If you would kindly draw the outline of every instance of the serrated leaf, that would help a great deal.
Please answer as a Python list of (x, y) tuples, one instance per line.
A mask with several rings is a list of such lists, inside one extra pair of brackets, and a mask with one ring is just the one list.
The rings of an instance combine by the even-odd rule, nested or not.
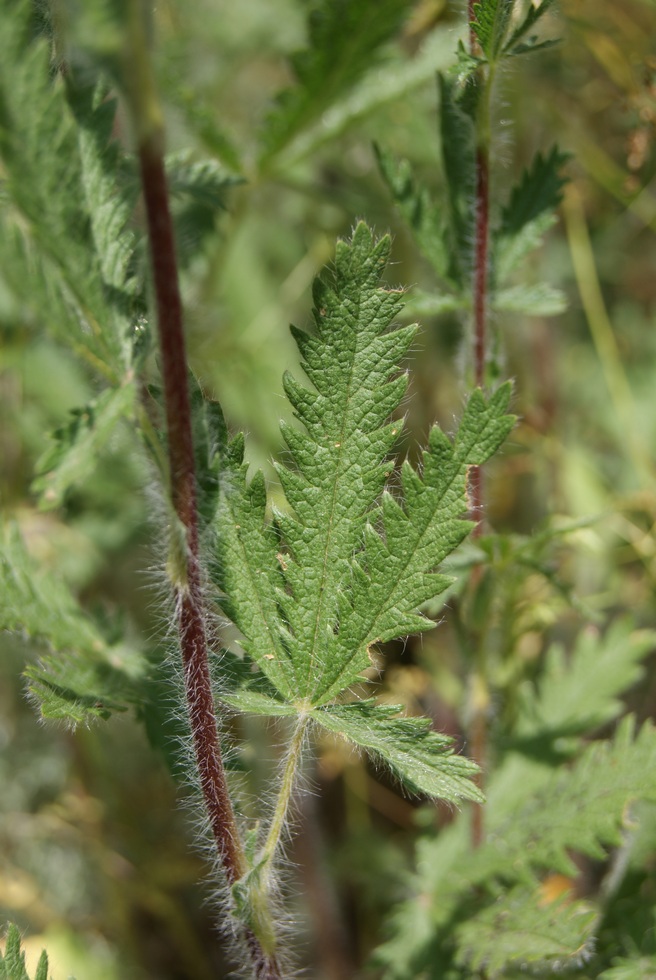
[(32, 485), (33, 492), (39, 494), (41, 506), (45, 509), (61, 506), (70, 487), (83, 483), (96, 469), (98, 458), (119, 421), (132, 415), (135, 396), (135, 387), (133, 379), (118, 388), (105, 390), (96, 400), (81, 408), (71, 411), (72, 419), (68, 424), (57, 429), (53, 434), (54, 444), (43, 455), (36, 465), (37, 475)]
[[(0, 980), (30, 980), (25, 963), (25, 954), (21, 949), (21, 936), (17, 927), (12, 922), (8, 927), (4, 956), (0, 950)], [(48, 980), (48, 958), (44, 949), (40, 956), (34, 980)]]
[(0, 558), (0, 589), (3, 599), (0, 609), (0, 627), (48, 646), (52, 652), (43, 656), (40, 662), (27, 668), (28, 688), (39, 706), (43, 716), (64, 719), (74, 725), (94, 718), (106, 718), (113, 710), (124, 710), (136, 697), (140, 680), (145, 676), (147, 664), (141, 655), (122, 645), (109, 645), (92, 620), (82, 609), (61, 577), (40, 568), (29, 556), (16, 528), (11, 526), (3, 528)]
[(503, 285), (510, 277), (512, 272), (521, 265), (530, 253), (540, 247), (547, 231), (555, 224), (556, 218), (553, 213), (544, 213), (526, 225), (514, 235), (496, 237), (493, 241), (494, 263), (495, 276), (498, 283)]
[[(103, 376), (115, 382), (123, 377), (133, 358), (132, 327), (144, 310), (130, 263), (133, 239), (123, 226), (132, 206), (114, 175), (118, 151), (111, 141), (113, 107), (90, 89), (78, 87), (74, 74), (69, 74), (66, 86), (52, 73), (49, 45), (34, 35), (31, 3), (2, 1), (0, 8), (3, 29), (0, 33), (0, 153), (6, 179), (8, 215), (16, 220), (44, 268), (51, 287), (56, 287), (60, 295), (58, 305), (67, 315), (56, 318), (67, 339)], [(42, 320), (49, 325), (51, 310), (45, 306), (38, 311)], [(27, 278), (21, 289), (25, 292), (32, 280)], [(79, 117), (76, 122), (71, 106)]]
[[(365, 225), (359, 224), (351, 242), (338, 244), (334, 271), (314, 284), (316, 336), (296, 333), (311, 391), (287, 375), (284, 386), (306, 433), (287, 427), (282, 430), (295, 468), (277, 467), (292, 512), (276, 514), (277, 528), (266, 522), (266, 489), (259, 475), (248, 484), (240, 453), (224, 464), (217, 517), (218, 549), (215, 579), (224, 593), (223, 608), (243, 634), (245, 649), (286, 700), (296, 704), (326, 704), (353, 682), (370, 663), (370, 645), (434, 625), (418, 613), (418, 606), (441, 592), (451, 581), (435, 572), (441, 561), (460, 543), (472, 526), (461, 518), (467, 509), (465, 487), (467, 467), (484, 461), (497, 448), (514, 423), (505, 413), (511, 391), (505, 385), (486, 403), (479, 391), (470, 398), (455, 444), (434, 428), (421, 476), (407, 464), (403, 468), (404, 510), (386, 494), (380, 508), (373, 508), (392, 466), (384, 460), (398, 433), (399, 425), (384, 424), (404, 394), (407, 380), (403, 374), (389, 381), (413, 339), (414, 327), (389, 330), (389, 324), (401, 307), (402, 293), (378, 285), (390, 250), (388, 237), (376, 242)], [(380, 519), (384, 539), (371, 525)]]
[(340, 735), (371, 753), (391, 770), (403, 786), (413, 792), (453, 802), (465, 799), (481, 802), (484, 797), (470, 778), (477, 772), (477, 766), (468, 758), (453, 753), (451, 739), (432, 730), (429, 719), (421, 717), (399, 717), (401, 706), (376, 704), (373, 699), (317, 709), (311, 712), (311, 717), (331, 733)]
[(315, 153), (319, 147), (336, 139), (346, 130), (372, 114), (382, 106), (405, 99), (411, 91), (432, 80), (437, 72), (448, 68), (453, 60), (453, 47), (450, 33), (432, 30), (427, 36), (419, 51), (410, 58), (392, 50), (382, 71), (373, 64), (363, 78), (350, 88), (310, 126), (292, 139), (284, 154), (285, 163), (289, 164)]
[(315, 0), (311, 5), (308, 21), (309, 46), (291, 57), (291, 65), (297, 80), (297, 85), (277, 95), (276, 106), (267, 118), (263, 134), (263, 161), (267, 161), (277, 153), (300, 131), (311, 124), (362, 76), (372, 63), (383, 45), (393, 37), (407, 12), (407, 4), (402, 0), (384, 0), (373, 5), (367, 0)]
[(519, 739), (540, 735), (542, 739), (579, 735), (593, 731), (617, 717), (624, 708), (619, 697), (645, 675), (640, 662), (656, 647), (656, 632), (648, 630), (633, 630), (629, 620), (619, 620), (602, 635), (590, 628), (581, 632), (569, 658), (559, 644), (552, 645), (547, 653), (537, 689), (532, 693), (526, 685), (522, 693), (516, 733)]
[[(554, 0), (542, 0), (537, 6), (533, 3), (529, 4), (525, 16), (522, 21), (512, 33), (504, 46), (503, 50), (503, 54), (520, 53), (517, 49), (520, 41), (530, 32), (540, 19), (554, 3)], [(540, 44), (535, 47), (540, 47), (544, 45)], [(555, 42), (544, 42), (547, 44)], [(526, 43), (523, 47), (527, 47)]]
[(518, 234), (524, 227), (534, 222), (544, 214), (550, 214), (558, 205), (562, 197), (562, 189), (566, 181), (561, 175), (562, 168), (569, 158), (569, 154), (563, 153), (555, 146), (544, 156), (540, 152), (536, 155), (530, 167), (524, 173), (520, 181), (513, 190), (509, 201), (502, 211), (501, 222), (497, 233), (498, 237), (511, 237)]
[(548, 39), (540, 41), (537, 36), (532, 36), (525, 42), (517, 44), (508, 54), (513, 57), (545, 50), (556, 46), (561, 43), (560, 39)]
[(411, 167), (407, 160), (396, 161), (385, 151), (376, 145), (374, 146), (380, 171), (402, 216), (411, 230), (420, 250), (431, 264), (438, 276), (443, 279), (448, 279), (449, 271), (449, 261), (446, 250), (442, 217), (442, 211), (432, 199), (428, 189), (418, 184), (413, 175)]
[(455, 937), (458, 947), (457, 962), (463, 968), (474, 973), (484, 969), (490, 980), (507, 976), (507, 971), (521, 967), (525, 970), (535, 966), (555, 972), (578, 966), (582, 967), (593, 954), (594, 930), (598, 920), (597, 910), (587, 902), (562, 900), (551, 904), (545, 903), (538, 889), (520, 885), (504, 892), (480, 912), (455, 928)]
[(565, 294), (561, 290), (546, 283), (540, 283), (533, 285), (521, 284), (499, 290), (492, 295), (491, 300), (493, 308), (500, 311), (526, 314), (536, 316), (553, 316), (564, 312), (567, 307), (567, 300)]
[(507, 30), (513, 10), (514, 0), (482, 0), (473, 6), (474, 16), (471, 26), (483, 52), (490, 62), (495, 61), (503, 46)]
[(207, 527), (213, 520), (218, 503), (221, 460), (226, 456), (229, 441), (226, 424), (220, 404), (207, 398), (194, 375), (189, 371), (188, 376), (191, 405), (198, 515), (201, 528)]
[(381, 288), (379, 281), (389, 253), (389, 238), (375, 242), (365, 224), (357, 227), (351, 243), (339, 242), (333, 274), (314, 283), (316, 337), (296, 332), (305, 371), (316, 391), (305, 389), (287, 375), (284, 388), (308, 434), (287, 427), (282, 430), (296, 468), (277, 468), (293, 514), (277, 515), (280, 532), (265, 524), (266, 491), (259, 475), (246, 487), (243, 464), (234, 465), (222, 483), (219, 531), (219, 584), (228, 596), (226, 611), (247, 639), (247, 650), (287, 700), (311, 699), (334, 652), (331, 644), (344, 586), (351, 576), (350, 560), (361, 539), (364, 517), (382, 488), (388, 467), (382, 463), (399, 429), (384, 423), (404, 393), (408, 381), (404, 374), (392, 381), (387, 381), (411, 343), (416, 328), (387, 329), (402, 305), (402, 291)]
[(227, 173), (213, 160), (193, 160), (187, 151), (166, 157), (167, 180), (171, 197), (171, 209), (175, 229), (180, 269), (186, 269), (207, 238), (215, 231), (218, 214), (226, 209), (228, 194), (232, 188), (244, 182), (242, 178)]
[(451, 253), (448, 277), (462, 288), (469, 284), (473, 264), (472, 243), (474, 239), (474, 209), (470, 206), (475, 194), (475, 146), (476, 142), (474, 121), (461, 102), (458, 82), (439, 74), (438, 79), (440, 94), (439, 118), (442, 154), (447, 187), (447, 205), (449, 218)]
[(519, 879), (529, 869), (544, 869), (574, 876), (577, 870), (570, 854), (579, 852), (599, 860), (605, 856), (605, 848), (618, 845), (621, 839), (621, 828), (630, 802), (637, 800), (656, 801), (656, 730), (647, 723), (634, 738), (635, 721), (629, 717), (622, 722), (613, 741), (592, 743), (571, 769), (560, 769), (522, 807), (496, 821), (491, 807), (488, 855), (482, 855), (481, 873), (491, 873), (487, 858), (494, 862), (498, 876), (505, 876), (512, 866), (512, 876)]
[(334, 640), (331, 661), (314, 696), (325, 702), (354, 680), (368, 664), (371, 645), (410, 633), (433, 628), (433, 623), (418, 613), (418, 607), (441, 593), (452, 581), (434, 570), (461, 543), (472, 528), (472, 523), (461, 518), (467, 509), (465, 493), (467, 468), (471, 465), (481, 465), (498, 448), (514, 425), (515, 418), (505, 414), (511, 394), (511, 384), (505, 384), (486, 402), (480, 390), (474, 391), (468, 403), (459, 429), (453, 444), (437, 426), (431, 430), (428, 450), (423, 455), (423, 471), (420, 476), (406, 461), (401, 470), (404, 498), (402, 507), (390, 494), (384, 494), (378, 516), (382, 526), (382, 536), (369, 524), (365, 531), (365, 548), (354, 567), (352, 594), (340, 613), (340, 629)]
[[(432, 943), (443, 944), (442, 950), (449, 950), (454, 936), (453, 914), (462, 915), (462, 902), (466, 903), (467, 919), (460, 956), (469, 962), (494, 953), (489, 930), (502, 893), (512, 894), (515, 889), (528, 889), (526, 901), (530, 903), (529, 894), (547, 901), (540, 881), (554, 872), (575, 878), (579, 870), (571, 857), (577, 853), (604, 860), (608, 849), (621, 844), (627, 818), (632, 826), (636, 815), (630, 805), (635, 801), (656, 799), (656, 730), (648, 723), (634, 736), (634, 722), (626, 718), (611, 741), (600, 741), (588, 746), (573, 767), (557, 771), (513, 754), (496, 772), (487, 789), (486, 823), (487, 839), (483, 846), (472, 853), (466, 821), (460, 821), (434, 838), (419, 840), (417, 859), (418, 871), (411, 898), (394, 913), (400, 929), (406, 929), (407, 922), (428, 914), (432, 928), (419, 931), (413, 944), (411, 931), (398, 932), (380, 951), (380, 960), (391, 965), (386, 977), (401, 978), (420, 974), (430, 960)], [(521, 901), (514, 911), (504, 906), (507, 916), (497, 924), (509, 936), (517, 926), (526, 927)], [(508, 973), (517, 962), (521, 934), (508, 944)], [(541, 970), (551, 972), (564, 951), (555, 950), (555, 960), (546, 948)], [(591, 939), (585, 914), (580, 921), (579, 948)], [(522, 953), (530, 960), (535, 937), (529, 932)], [(475, 929), (480, 915), (482, 929)]]

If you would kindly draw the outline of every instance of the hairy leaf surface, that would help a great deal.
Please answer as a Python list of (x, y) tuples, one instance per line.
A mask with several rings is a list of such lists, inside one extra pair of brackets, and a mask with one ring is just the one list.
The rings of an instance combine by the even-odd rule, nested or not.
[(291, 65), (297, 80), (297, 85), (278, 94), (276, 106), (267, 119), (263, 139), (265, 160), (277, 153), (301, 130), (312, 122), (363, 75), (383, 45), (393, 37), (408, 9), (404, 0), (384, 0), (372, 5), (368, 0), (313, 0), (308, 19), (309, 46), (291, 57)]
[[(21, 949), (21, 936), (17, 927), (12, 923), (8, 928), (4, 954), (0, 951), (0, 980), (31, 980), (25, 964), (25, 954)], [(34, 976), (34, 980), (48, 980), (48, 957), (44, 949), (40, 956)]]
[(448, 741), (431, 731), (426, 720), (391, 718), (389, 709), (371, 704), (330, 705), (373, 663), (373, 645), (435, 625), (418, 612), (421, 604), (442, 592), (452, 580), (438, 573), (439, 564), (458, 546), (473, 525), (465, 519), (467, 467), (484, 462), (499, 446), (514, 423), (506, 413), (511, 387), (503, 386), (486, 402), (480, 390), (472, 395), (453, 443), (435, 426), (419, 473), (407, 462), (402, 467), (403, 502), (382, 491), (394, 468), (388, 456), (402, 424), (388, 421), (406, 391), (407, 379), (398, 368), (415, 335), (415, 327), (390, 328), (402, 305), (402, 291), (380, 285), (391, 245), (387, 237), (376, 241), (366, 225), (358, 225), (351, 241), (338, 243), (334, 267), (315, 282), (314, 335), (294, 330), (310, 389), (287, 374), (284, 387), (303, 429), (283, 426), (290, 461), (276, 468), (289, 505), (268, 521), (266, 487), (261, 473), (248, 480), (241, 439), (229, 443), (222, 458), (216, 519), (217, 547), (214, 577), (221, 590), (220, 605), (241, 632), (244, 650), (257, 664), (273, 689), (228, 692), (224, 699), (235, 707), (261, 714), (286, 715), (285, 703), (375, 753), (413, 790), (449, 798), (478, 798), (478, 792), (468, 781), (472, 764), (452, 754)]
[(421, 717), (399, 717), (401, 706), (378, 704), (372, 700), (324, 707), (312, 712), (312, 717), (322, 726), (333, 733), (344, 737), (372, 753), (377, 758), (384, 762), (403, 785), (413, 792), (451, 801), (466, 799), (482, 802), (483, 796), (471, 779), (478, 769), (466, 756), (452, 754), (451, 739), (432, 730), (429, 719)]
[(38, 566), (28, 553), (16, 528), (11, 526), (3, 529), (0, 553), (0, 589), (3, 598), (0, 607), (0, 627), (46, 645), (51, 651), (26, 669), (28, 686), (44, 717), (63, 719), (72, 724), (82, 723), (94, 718), (107, 718), (112, 711), (124, 710), (135, 697), (139, 680), (145, 676), (148, 664), (137, 652), (123, 645), (110, 645), (91, 618), (81, 607), (61, 577)]
[(472, 23), (472, 27), (482, 50), (490, 62), (494, 61), (503, 47), (503, 43), (513, 10), (514, 0), (482, 0), (482, 2), (474, 4), (474, 19)]

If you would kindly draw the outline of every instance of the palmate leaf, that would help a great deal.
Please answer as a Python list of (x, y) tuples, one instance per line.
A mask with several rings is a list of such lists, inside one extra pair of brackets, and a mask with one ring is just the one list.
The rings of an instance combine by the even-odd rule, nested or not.
[[(389, 380), (414, 337), (413, 326), (389, 331), (389, 324), (401, 307), (402, 293), (378, 285), (389, 251), (389, 238), (375, 242), (365, 225), (360, 224), (350, 243), (339, 242), (331, 283), (326, 276), (314, 285), (316, 337), (296, 332), (305, 372), (317, 390), (311, 391), (286, 375), (285, 389), (306, 432), (286, 426), (282, 429), (295, 467), (278, 466), (279, 476), (292, 512), (276, 514), (276, 527), (265, 521), (266, 489), (259, 474), (247, 486), (239, 447), (222, 474), (218, 522), (218, 581), (226, 596), (224, 608), (244, 635), (246, 649), (287, 701), (324, 704), (348, 687), (370, 663), (370, 645), (433, 625), (416, 612), (418, 606), (444, 589), (449, 580), (434, 573), (437, 566), (457, 546), (472, 526), (460, 518), (466, 510), (465, 481), (467, 466), (484, 461), (499, 445), (514, 422), (504, 414), (510, 392), (506, 385), (486, 404), (479, 391), (471, 398), (454, 445), (437, 428), (433, 429), (421, 476), (406, 463), (402, 470), (406, 512), (387, 494), (374, 506), (393, 465), (385, 460), (401, 426), (385, 422), (402, 397), (408, 381), (404, 374)], [(371, 525), (379, 520), (386, 540)]]
[[(31, 980), (27, 971), (25, 963), (25, 955), (21, 948), (21, 937), (18, 928), (12, 923), (8, 927), (4, 954), (0, 951), (0, 980)], [(48, 957), (44, 949), (41, 954), (33, 980), (48, 980)]]
[(524, 19), (512, 33), (504, 45), (503, 54), (518, 54), (553, 45), (556, 41), (537, 42), (533, 37), (529, 37), (526, 41), (522, 41), (542, 17), (554, 4), (554, 0), (542, 0), (536, 7), (533, 3), (529, 4)]
[(406, 391), (407, 379), (398, 367), (415, 334), (415, 327), (389, 328), (401, 308), (402, 292), (379, 285), (389, 253), (389, 237), (376, 241), (365, 224), (358, 225), (350, 242), (338, 242), (334, 268), (314, 284), (316, 335), (295, 331), (304, 369), (314, 391), (286, 375), (285, 390), (305, 431), (283, 426), (290, 462), (276, 467), (290, 510), (275, 512), (273, 523), (267, 520), (266, 486), (260, 473), (247, 482), (241, 438), (228, 442), (221, 465), (216, 522), (216, 561), (213, 576), (221, 590), (220, 605), (241, 632), (244, 649), (266, 677), (270, 690), (230, 692), (224, 698), (239, 709), (274, 715), (291, 714), (285, 704), (381, 757), (411, 789), (445, 796), (477, 798), (477, 791), (467, 781), (472, 765), (452, 755), (446, 740), (431, 731), (426, 720), (391, 718), (390, 710), (370, 704), (330, 705), (371, 665), (373, 645), (435, 625), (419, 613), (418, 606), (443, 591), (451, 580), (436, 570), (473, 526), (461, 517), (467, 510), (465, 492), (467, 467), (484, 462), (506, 437), (514, 418), (505, 415), (511, 389), (504, 385), (487, 403), (479, 390), (471, 397), (454, 443), (434, 427), (420, 474), (407, 463), (402, 467), (403, 506), (381, 490), (394, 467), (387, 457), (401, 426), (387, 421)]
[(341, 96), (348, 91), (372, 64), (383, 45), (393, 37), (408, 11), (406, 0), (381, 0), (374, 4), (367, 0), (312, 0), (308, 22), (309, 43), (307, 48), (292, 56), (291, 65), (297, 80), (296, 86), (285, 90), (277, 96), (276, 105), (264, 124), (262, 160), (266, 162), (303, 129), (312, 123)]
[(0, 552), (0, 628), (36, 641), (50, 649), (37, 664), (30, 665), (25, 672), (29, 690), (44, 717), (62, 719), (73, 725), (97, 718), (106, 718), (114, 711), (124, 711), (138, 696), (139, 683), (146, 673), (148, 664), (138, 653), (122, 645), (109, 645), (91, 618), (83, 610), (61, 577), (38, 566), (28, 553), (16, 528), (9, 526), (3, 529)]

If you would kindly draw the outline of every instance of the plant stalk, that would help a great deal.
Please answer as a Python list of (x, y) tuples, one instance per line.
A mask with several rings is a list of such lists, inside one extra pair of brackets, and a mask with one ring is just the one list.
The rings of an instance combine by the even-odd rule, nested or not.
[[(489, 263), (490, 169), (490, 101), (493, 78), (493, 66), (488, 66), (487, 75), (481, 67), (478, 83), (481, 89), (476, 121), (475, 184), (475, 223), (472, 309), (473, 313), (473, 369), (475, 387), (484, 388), (486, 382)], [(472, 693), (470, 702), (471, 716), (469, 736), (470, 754), (480, 768), (475, 782), (483, 790), (483, 775), (487, 752), (487, 712), (489, 697), (483, 649), (475, 652), (478, 663), (472, 682)], [(472, 466), (469, 475), (469, 486), (471, 511), (476, 524), (472, 534), (474, 540), (483, 534), (484, 491), (482, 466)], [(484, 841), (483, 806), (475, 803), (472, 815), (472, 846), (477, 847)], [(474, 55), (479, 54), (478, 43), (472, 25), (474, 18), (474, 0), (468, 0), (470, 53)], [(471, 585), (474, 590), (478, 587), (482, 569), (477, 565), (472, 572)]]
[(266, 862), (265, 877), (281, 841), (284, 827), (294, 787), (304, 739), (308, 724), (308, 718), (301, 715), (291, 740), (283, 768), (278, 797), (265, 843), (262, 849), (261, 855)]
[[(179, 278), (164, 161), (164, 136), (140, 4), (138, 0), (131, 5), (130, 34), (133, 71), (139, 82), (138, 96), (129, 90), (137, 134), (139, 164), (146, 212), (159, 336), (167, 430), (171, 500), (186, 544), (173, 578), (176, 600), (176, 614), (183, 666), (187, 709), (201, 791), (220, 861), (230, 887), (245, 875), (248, 865), (228, 787), (218, 736), (215, 707), (208, 660), (207, 635), (199, 554), (199, 540), (192, 424)], [(244, 935), (256, 980), (281, 980), (275, 956), (264, 951), (256, 934), (246, 927)]]

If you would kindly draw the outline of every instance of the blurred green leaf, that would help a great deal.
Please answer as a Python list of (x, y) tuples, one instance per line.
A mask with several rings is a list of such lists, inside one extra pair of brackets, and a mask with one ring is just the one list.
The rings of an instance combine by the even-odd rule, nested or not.
[(310, 5), (308, 20), (309, 46), (291, 57), (291, 65), (297, 80), (297, 86), (285, 90), (277, 96), (276, 105), (267, 118), (262, 137), (262, 161), (266, 162), (277, 153), (302, 129), (308, 126), (352, 86), (369, 68), (383, 46), (394, 36), (408, 9), (404, 0), (382, 0), (374, 5), (368, 0), (314, 0)]

